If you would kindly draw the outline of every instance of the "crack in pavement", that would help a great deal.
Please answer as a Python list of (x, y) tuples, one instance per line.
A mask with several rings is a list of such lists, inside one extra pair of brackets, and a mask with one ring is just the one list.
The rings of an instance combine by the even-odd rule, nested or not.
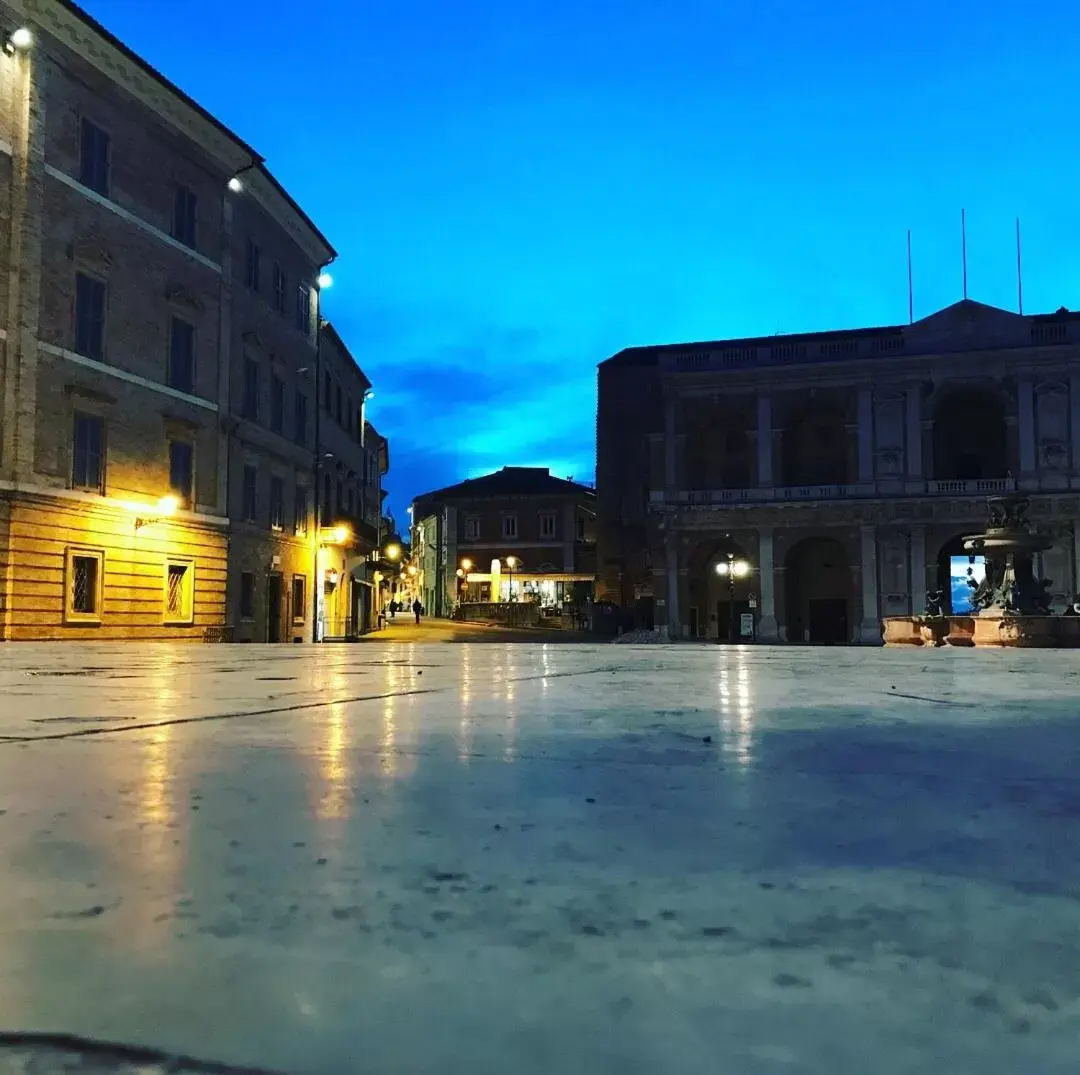
[[(384, 692), (376, 694), (329, 699), (254, 710), (179, 717), (158, 721), (147, 721), (115, 727), (98, 727), (35, 735), (13, 736), (0, 736), (0, 746), (22, 743), (44, 742), (103, 735), (121, 734), (172, 726), (278, 714), (326, 708), (335, 705), (449, 692), (457, 688), (459, 684), (455, 683), (444, 687), (420, 688), (409, 690)], [(573, 672), (551, 673), (518, 677), (507, 681), (515, 683), (547, 679), (592, 675), (613, 671), (611, 667)]]

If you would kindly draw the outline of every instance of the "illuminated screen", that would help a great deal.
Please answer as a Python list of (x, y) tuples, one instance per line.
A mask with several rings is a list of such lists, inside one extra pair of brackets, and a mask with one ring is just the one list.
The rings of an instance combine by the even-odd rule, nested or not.
[(974, 563), (967, 555), (952, 555), (950, 559), (950, 586), (951, 610), (954, 615), (969, 615), (973, 610), (971, 599), (974, 589), (969, 583), (969, 579), (976, 584), (981, 583), (985, 577), (985, 560), (983, 556), (974, 556)]

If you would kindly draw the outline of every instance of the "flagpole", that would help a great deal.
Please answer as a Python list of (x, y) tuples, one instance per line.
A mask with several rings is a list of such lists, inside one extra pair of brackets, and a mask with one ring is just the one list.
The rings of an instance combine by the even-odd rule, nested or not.
[(909, 301), (909, 324), (913, 323), (913, 291), (912, 268), (911, 235), (910, 227), (907, 231), (907, 266)]
[(1021, 249), (1020, 226), (1019, 218), (1017, 216), (1016, 221), (1016, 247), (1017, 269), (1018, 303), (1019, 313), (1023, 315), (1022, 267), (1021, 264)]
[(966, 300), (968, 296), (967, 281), (966, 239), (966, 214), (963, 208), (961, 214), (962, 236), (962, 256), (963, 278), (963, 298)]

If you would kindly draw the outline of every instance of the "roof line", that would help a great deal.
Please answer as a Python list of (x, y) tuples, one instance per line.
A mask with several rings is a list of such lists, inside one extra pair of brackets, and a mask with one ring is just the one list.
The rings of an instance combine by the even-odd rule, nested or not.
[(73, 13), (91, 29), (176, 96), (187, 106), (229, 138), (241, 149), (251, 157), (252, 161), (312, 232), (317, 239), (331, 254), (330, 261), (337, 257), (337, 252), (325, 235), (269, 169), (266, 165), (266, 158), (217, 117), (187, 93), (86, 11), (72, 0), (58, 0), (61, 4)]

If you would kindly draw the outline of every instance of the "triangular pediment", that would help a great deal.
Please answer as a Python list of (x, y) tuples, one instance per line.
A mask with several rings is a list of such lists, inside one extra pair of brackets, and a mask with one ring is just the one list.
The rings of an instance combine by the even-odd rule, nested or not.
[(1027, 322), (1021, 315), (970, 299), (963, 299), (913, 323), (907, 331), (910, 335), (917, 336), (979, 338), (993, 339), (1025, 333)]

